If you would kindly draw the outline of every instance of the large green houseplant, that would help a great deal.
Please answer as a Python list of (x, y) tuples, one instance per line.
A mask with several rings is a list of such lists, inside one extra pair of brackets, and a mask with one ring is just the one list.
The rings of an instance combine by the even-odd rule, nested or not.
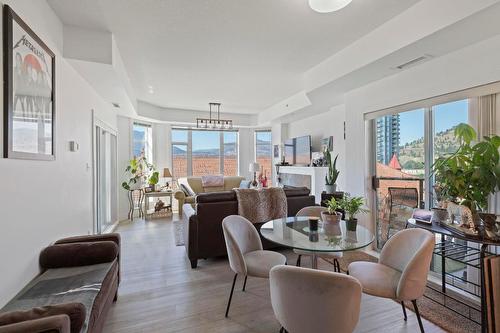
[(129, 161), (129, 165), (126, 167), (125, 172), (127, 180), (122, 182), (122, 188), (129, 191), (143, 188), (147, 182), (151, 186), (157, 185), (159, 178), (159, 173), (155, 169), (154, 165), (148, 162), (145, 157), (141, 156), (139, 157), (135, 157)]
[(449, 156), (438, 158), (433, 166), (433, 172), (441, 199), (447, 201), (467, 206), (472, 212), (475, 226), (477, 227), (480, 220), (478, 212), (487, 211), (488, 205), (488, 196), (495, 193), (500, 187), (500, 156), (498, 150), (500, 146), (500, 137), (495, 135), (493, 136), (485, 136), (483, 141), (473, 143), (477, 136), (476, 131), (469, 125), (461, 123), (455, 128), (454, 133), (459, 142), (459, 147), (457, 151)]
[(331, 152), (327, 149), (325, 149), (324, 156), (325, 159), (328, 167), (328, 172), (326, 176), (325, 177), (325, 182), (326, 192), (331, 194), (335, 192), (336, 190), (336, 182), (340, 173), (340, 172), (336, 167), (337, 160), (338, 158), (338, 153), (336, 156), (333, 162), (332, 161)]

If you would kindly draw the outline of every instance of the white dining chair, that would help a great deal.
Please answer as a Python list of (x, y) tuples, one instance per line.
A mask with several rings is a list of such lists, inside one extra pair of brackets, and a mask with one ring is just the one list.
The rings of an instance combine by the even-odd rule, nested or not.
[(355, 278), (344, 274), (292, 266), (275, 266), (270, 273), (270, 287), (272, 307), (276, 317), (282, 327), (281, 331), (294, 333), (301, 332), (328, 333), (334, 332), (339, 333), (349, 333), (353, 331), (359, 320), (362, 286)]
[(236, 215), (232, 215), (223, 219), (222, 226), (231, 270), (235, 273), (226, 310), (225, 317), (228, 316), (237, 276), (241, 275), (245, 276), (244, 284), (242, 291), (245, 291), (248, 276), (264, 278), (269, 278), (269, 272), (274, 266), (286, 264), (286, 257), (279, 253), (271, 251), (263, 250), (261, 239), (256, 228), (250, 221), (243, 217)]
[[(329, 260), (333, 260), (334, 271), (341, 273), (339, 261), (338, 259), (342, 258), (342, 252), (317, 252), (317, 257), (321, 258), (328, 262)], [(321, 218), (321, 213), (328, 210), (327, 208), (320, 206), (309, 206), (303, 208), (297, 212), (296, 217), (306, 216), (310, 216), (314, 217)], [(302, 250), (298, 249), (294, 249), (294, 252), (298, 255), (297, 259), (296, 266), (301, 267), (301, 260), (302, 256), (311, 256), (313, 255), (312, 251)]]
[(380, 254), (378, 263), (364, 262), (353, 262), (348, 267), (348, 273), (352, 276), (358, 279), (363, 287), (363, 292), (375, 296), (396, 300), (401, 303), (404, 315), (405, 322), (407, 318), (404, 302), (411, 301), (415, 310), (421, 333), (424, 332), (423, 326), (417, 304), (417, 299), (423, 296), (427, 282), (427, 277), (429, 270), (435, 244), (434, 236), (431, 232), (421, 229), (407, 229), (398, 232), (387, 241)]

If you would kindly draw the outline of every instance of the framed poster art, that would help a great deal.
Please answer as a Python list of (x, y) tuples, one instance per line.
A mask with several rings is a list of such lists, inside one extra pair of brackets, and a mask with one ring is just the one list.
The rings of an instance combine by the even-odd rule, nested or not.
[(55, 160), (55, 55), (47, 46), (9, 6), (5, 5), (3, 9), (3, 25), (4, 97), (4, 158), (11, 158), (43, 160)]

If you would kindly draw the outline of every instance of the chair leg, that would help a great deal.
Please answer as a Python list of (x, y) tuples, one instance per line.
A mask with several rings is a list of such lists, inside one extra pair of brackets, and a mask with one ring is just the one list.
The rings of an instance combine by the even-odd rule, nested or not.
[(402, 308), (404, 316), (404, 320), (407, 321), (407, 316), (406, 309), (404, 303), (404, 301), (401, 301)]
[(421, 318), (420, 314), (418, 309), (416, 300), (412, 300), (412, 304), (413, 304), (418, 321), (420, 329), (420, 332), (423, 333), (425, 332), (424, 329)]
[(284, 332), (284, 328), (282, 327), (281, 327), (279, 332), (282, 333)]
[(337, 273), (341, 273), (340, 265), (338, 260), (335, 257), (334, 259), (334, 271), (339, 272)]
[(299, 267), (301, 266), (301, 255), (298, 255), (297, 262), (296, 261), (296, 266)]
[(247, 278), (249, 276), (245, 276), (244, 284), (243, 287), (242, 291), (244, 292), (246, 288)]
[(234, 288), (237, 277), (238, 274), (235, 274), (233, 280), (233, 281), (229, 298), (225, 314), (226, 319), (228, 316), (229, 311), (232, 298), (234, 290)]

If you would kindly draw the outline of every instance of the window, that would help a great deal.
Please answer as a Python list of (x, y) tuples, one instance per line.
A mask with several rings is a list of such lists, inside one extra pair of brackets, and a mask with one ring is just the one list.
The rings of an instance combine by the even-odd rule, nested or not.
[(223, 174), (226, 176), (234, 176), (238, 175), (238, 132), (223, 132)]
[(429, 209), (434, 206), (433, 190), (434, 180), (431, 174), (431, 166), (437, 158), (452, 154), (458, 149), (459, 145), (454, 136), (454, 128), (461, 123), (468, 123), (469, 101), (466, 99), (380, 117), (374, 119), (376, 163), (377, 211), (377, 241), (380, 249), (390, 236), (404, 227), (414, 208), (424, 208)]
[(152, 129), (150, 125), (143, 124), (139, 123), (134, 123), (132, 133), (132, 152), (134, 157), (144, 156), (149, 163), (152, 163), (153, 159), (152, 138)]
[(219, 174), (221, 173), (220, 154), (221, 149), (220, 144), (220, 138), (221, 132), (213, 131), (192, 131), (192, 176), (198, 176)]
[(173, 175), (174, 179), (187, 176), (200, 176), (207, 175), (222, 174), (227, 176), (238, 175), (238, 131), (217, 131), (174, 128), (172, 131), (172, 153)]
[(172, 131), (172, 174), (175, 179), (188, 176), (188, 130), (174, 129)]
[(255, 158), (256, 162), (260, 165), (263, 175), (265, 175), (269, 178), (271, 177), (272, 165), (272, 136), (270, 130), (263, 131), (255, 131)]

